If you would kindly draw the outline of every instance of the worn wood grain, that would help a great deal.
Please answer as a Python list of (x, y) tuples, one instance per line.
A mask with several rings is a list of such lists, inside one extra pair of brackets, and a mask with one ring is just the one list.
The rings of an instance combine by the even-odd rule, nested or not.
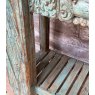
[[(89, 77), (88, 73), (88, 69), (89, 65), (75, 59), (73, 59), (67, 56), (63, 55), (60, 55), (63, 57), (57, 57), (61, 54), (59, 54), (55, 52), (55, 54), (53, 58), (49, 60), (47, 61), (49, 61), (48, 65), (43, 68), (41, 74), (36, 78), (40, 79), (38, 81), (38, 86), (34, 86), (34, 91), (39, 95), (69, 95), (67, 94), (72, 95), (79, 95), (83, 94), (84, 95), (88, 95), (89, 91), (88, 90), (89, 86), (87, 85), (89, 85), (88, 81), (89, 81), (88, 77)], [(74, 92), (70, 93), (72, 89), (74, 90), (72, 91)]]
[(74, 82), (76, 77), (77, 77), (78, 74), (81, 69), (83, 64), (81, 62), (77, 61), (74, 68), (73, 69), (68, 77), (65, 82), (62, 86), (58, 93), (58, 95), (62, 95), (60, 94), (63, 93), (65, 95), (67, 94), (70, 88)]
[(48, 53), (49, 52), (45, 52), (40, 50), (40, 51), (36, 53), (36, 64), (38, 64)]
[(70, 57), (64, 56), (60, 59), (60, 61), (59, 62), (53, 70), (45, 80), (40, 87), (45, 88), (43, 89), (48, 89), (49, 87), (53, 82), (56, 78), (58, 74), (59, 74), (62, 69), (66, 64), (69, 58)]
[(38, 73), (44, 68), (46, 68), (44, 67), (48, 65), (50, 60), (54, 57), (55, 53), (54, 51), (50, 51), (46, 57), (42, 60), (41, 60), (37, 66), (37, 73)]
[(89, 78), (88, 76), (84, 85), (81, 90), (79, 95), (89, 95)]
[[(61, 55), (57, 54), (56, 53), (53, 59), (52, 59), (46, 67), (46, 68), (43, 69), (42, 74), (37, 78), (39, 79), (38, 84), (39, 85), (42, 83), (52, 70), (56, 65), (60, 59), (61, 57)], [(48, 61), (49, 61), (49, 60), (48, 59)]]
[(40, 45), (40, 49), (43, 51), (49, 51), (49, 30), (50, 26), (49, 28), (50, 22), (49, 24), (50, 19), (48, 17), (42, 16), (40, 14), (39, 19), (39, 31)]
[(63, 69), (56, 79), (48, 90), (52, 93), (56, 93), (56, 92), (66, 78), (73, 67), (76, 61), (77, 60), (71, 59), (70, 58), (67, 64)]
[(84, 81), (88, 73), (88, 69), (89, 71), (88, 67), (89, 69), (88, 65), (84, 65), (82, 70), (80, 74), (77, 79), (73, 85), (71, 90), (70, 91), (68, 95), (73, 95), (71, 94), (76, 95), (79, 93), (79, 92)]
[[(80, 60), (84, 62), (89, 63), (89, 46), (88, 48), (89, 44), (89, 28), (87, 27), (82, 27), (78, 25), (74, 25), (73, 23), (62, 22), (57, 19), (50, 19), (50, 43), (49, 48), (53, 50), (55, 50), (55, 49), (60, 53), (64, 54), (76, 59)], [(34, 17), (34, 21), (35, 35), (36, 41), (35, 39), (36, 43), (36, 49), (38, 52), (39, 48), (39, 15), (35, 14)]]
[[(7, 61), (7, 68), (9, 80), (11, 80), (10, 83), (12, 87), (15, 94), (16, 95), (35, 95), (35, 93), (31, 89), (31, 85), (35, 85), (36, 83), (36, 72), (35, 55), (35, 49), (34, 40), (33, 19), (33, 15), (30, 16), (29, 9), (28, 0), (7, 0), (7, 6), (6, 4), (7, 10), (6, 12), (7, 16), (7, 20), (6, 27), (7, 25), (6, 34), (6, 39), (7, 46), (6, 44), (7, 53), (9, 61)], [(13, 76), (13, 80), (12, 78)], [(15, 86), (14, 84), (15, 82)]]

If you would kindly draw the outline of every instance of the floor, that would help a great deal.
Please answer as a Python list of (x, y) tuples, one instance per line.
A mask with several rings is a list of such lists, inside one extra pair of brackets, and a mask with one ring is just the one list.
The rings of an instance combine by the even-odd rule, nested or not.
[(37, 75), (38, 73), (37, 77), (38, 83), (37, 87), (35, 87), (35, 92), (36, 90), (37, 94), (42, 95), (89, 95), (89, 65), (85, 63), (69, 57), (64, 55), (59, 54), (53, 51), (49, 51), (51, 52), (45, 53), (46, 52), (36, 54), (41, 57), (37, 58)]

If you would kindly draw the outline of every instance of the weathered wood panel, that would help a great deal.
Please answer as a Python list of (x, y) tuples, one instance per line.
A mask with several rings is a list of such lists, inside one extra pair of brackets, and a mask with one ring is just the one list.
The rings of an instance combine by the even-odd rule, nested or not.
[[(50, 49), (54, 49), (52, 50), (56, 49), (59, 52), (67, 55), (77, 59), (83, 61), (87, 63), (89, 62), (89, 28), (87, 27), (82, 27), (78, 25), (75, 25), (71, 22), (72, 23), (62, 22), (57, 19), (50, 19)], [(34, 13), (34, 26), (36, 45), (36, 49), (37, 51), (41, 48), (38, 47), (40, 46), (39, 41), (39, 15), (35, 15)]]
[(7, 11), (6, 16), (7, 14), (7, 20), (6, 24), (7, 28), (6, 31), (6, 39), (7, 59), (7, 68), (9, 80), (12, 87), (15, 95), (34, 95), (34, 93), (31, 89), (31, 86), (36, 84), (36, 73), (35, 68), (36, 70), (35, 57), (34, 58), (35, 54), (34, 35), (33, 24), (34, 23), (30, 23), (33, 22), (33, 17), (32, 13), (30, 18), (29, 8), (28, 1), (29, 0), (7, 0), (7, 4), (6, 7)]

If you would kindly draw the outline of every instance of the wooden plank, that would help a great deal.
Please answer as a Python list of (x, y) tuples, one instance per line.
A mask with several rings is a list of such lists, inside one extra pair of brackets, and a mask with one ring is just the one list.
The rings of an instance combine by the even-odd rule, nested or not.
[(40, 62), (37, 66), (37, 73), (39, 73), (47, 64), (48, 66), (49, 61), (54, 57), (55, 53), (54, 51), (50, 51), (46, 57), (41, 61)]
[(62, 56), (58, 54), (57, 53), (54, 57), (46, 67), (42, 72), (42, 74), (38, 77), (39, 81), (38, 79), (38, 85), (40, 85), (43, 81), (49, 74), (56, 65), (60, 59), (61, 57)]
[(67, 62), (69, 58), (70, 57), (64, 56), (63, 56), (59, 62), (53, 70), (45, 80), (40, 87), (45, 88), (43, 89), (48, 89), (48, 88), (52, 82), (53, 82), (56, 77), (60, 72)]
[(38, 51), (40, 52), (36, 53), (36, 64), (37, 64), (50, 52)]
[(68, 95), (77, 95), (79, 92), (84, 81), (88, 73), (89, 70), (88, 67), (89, 69), (88, 65), (84, 65), (81, 72), (78, 77), (78, 78), (75, 82), (70, 91)]
[(77, 76), (77, 75), (81, 69), (83, 65), (82, 62), (77, 61), (74, 68), (73, 69), (68, 77), (65, 82), (62, 86), (58, 93), (60, 95), (63, 93), (65, 95), (67, 95), (67, 93), (71, 86), (75, 80), (75, 79)]
[(49, 25), (50, 19), (47, 17), (39, 15), (39, 30), (40, 44), (40, 49), (43, 51), (48, 51), (49, 49)]
[[(7, 4), (6, 6), (7, 12), (6, 10), (7, 18), (7, 24), (6, 39), (7, 39), (6, 41), (7, 45), (6, 45), (8, 57), (11, 64), (11, 65), (7, 63), (7, 65), (10, 65), (12, 69), (7, 68), (8, 72), (10, 72), (9, 70), (14, 73), (15, 78), (17, 81), (18, 89), (15, 87), (17, 86), (12, 84), (11, 83), (14, 82), (14, 79), (10, 81), (13, 89), (15, 95), (35, 95), (35, 93), (30, 89), (32, 84), (33, 85), (36, 84), (36, 71), (35, 54), (35, 47), (34, 38), (33, 21), (33, 16), (31, 13), (31, 17), (29, 11), (28, 0), (7, 0)], [(8, 77), (12, 79), (11, 77), (12, 77), (10, 73)]]
[(67, 64), (63, 69), (59, 75), (51, 86), (48, 90), (52, 93), (56, 93), (56, 92), (62, 83), (66, 78), (73, 67), (76, 61), (75, 59), (70, 59)]
[(89, 77), (87, 77), (87, 79), (84, 85), (81, 90), (79, 95), (89, 95)]

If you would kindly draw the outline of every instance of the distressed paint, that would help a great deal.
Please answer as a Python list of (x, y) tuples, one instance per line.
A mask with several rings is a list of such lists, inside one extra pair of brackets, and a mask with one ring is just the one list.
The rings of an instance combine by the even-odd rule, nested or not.
[(43, 89), (39, 87), (32, 87), (37, 94), (42, 95), (54, 95), (56, 94), (51, 94), (50, 92)]
[(77, 0), (79, 1), (75, 4), (73, 4), (73, 11), (75, 15), (75, 16), (82, 17), (86, 19), (88, 19), (89, 13), (89, 9), (88, 11), (89, 7), (89, 3), (88, 0)]
[(39, 3), (41, 3), (41, 8), (40, 13), (45, 16), (52, 17), (56, 17), (56, 13), (57, 13), (56, 9), (56, 5), (57, 1), (55, 0), (43, 0)]
[(31, 85), (35, 85), (36, 83), (36, 71), (35, 66), (36, 68), (35, 59), (35, 50), (34, 39), (33, 20), (33, 16), (31, 13), (31, 18), (29, 12), (28, 0), (7, 0), (6, 6), (7, 11), (6, 12), (7, 18), (6, 27), (7, 25), (6, 34), (6, 50), (7, 58), (6, 56), (7, 64), (7, 68), (9, 80), (12, 87), (15, 95), (35, 95), (35, 93), (31, 89)]
[(9, 81), (12, 87), (14, 87), (13, 91), (15, 95), (19, 95), (19, 90), (18, 81), (16, 80), (16, 76), (14, 72), (13, 73), (12, 62), (11, 64), (10, 60), (8, 56), (8, 53), (6, 53), (6, 57), (7, 69), (8, 74), (9, 78)]
[[(31, 11), (35, 12), (33, 13), (38, 13), (44, 16), (50, 17), (53, 18), (59, 18), (59, 20), (63, 21), (72, 20), (72, 19), (74, 16), (86, 19), (89, 19), (89, 9), (88, 11), (89, 7), (89, 3), (88, 0), (30, 0), (30, 7)], [(35, 2), (37, 3), (34, 3)]]
[(73, 18), (74, 14), (73, 13), (73, 8), (71, 0), (67, 1), (69, 0), (60, 0), (60, 6), (59, 15), (58, 16), (59, 20), (63, 21), (63, 20), (67, 21), (65, 20), (71, 20), (69, 19)]

